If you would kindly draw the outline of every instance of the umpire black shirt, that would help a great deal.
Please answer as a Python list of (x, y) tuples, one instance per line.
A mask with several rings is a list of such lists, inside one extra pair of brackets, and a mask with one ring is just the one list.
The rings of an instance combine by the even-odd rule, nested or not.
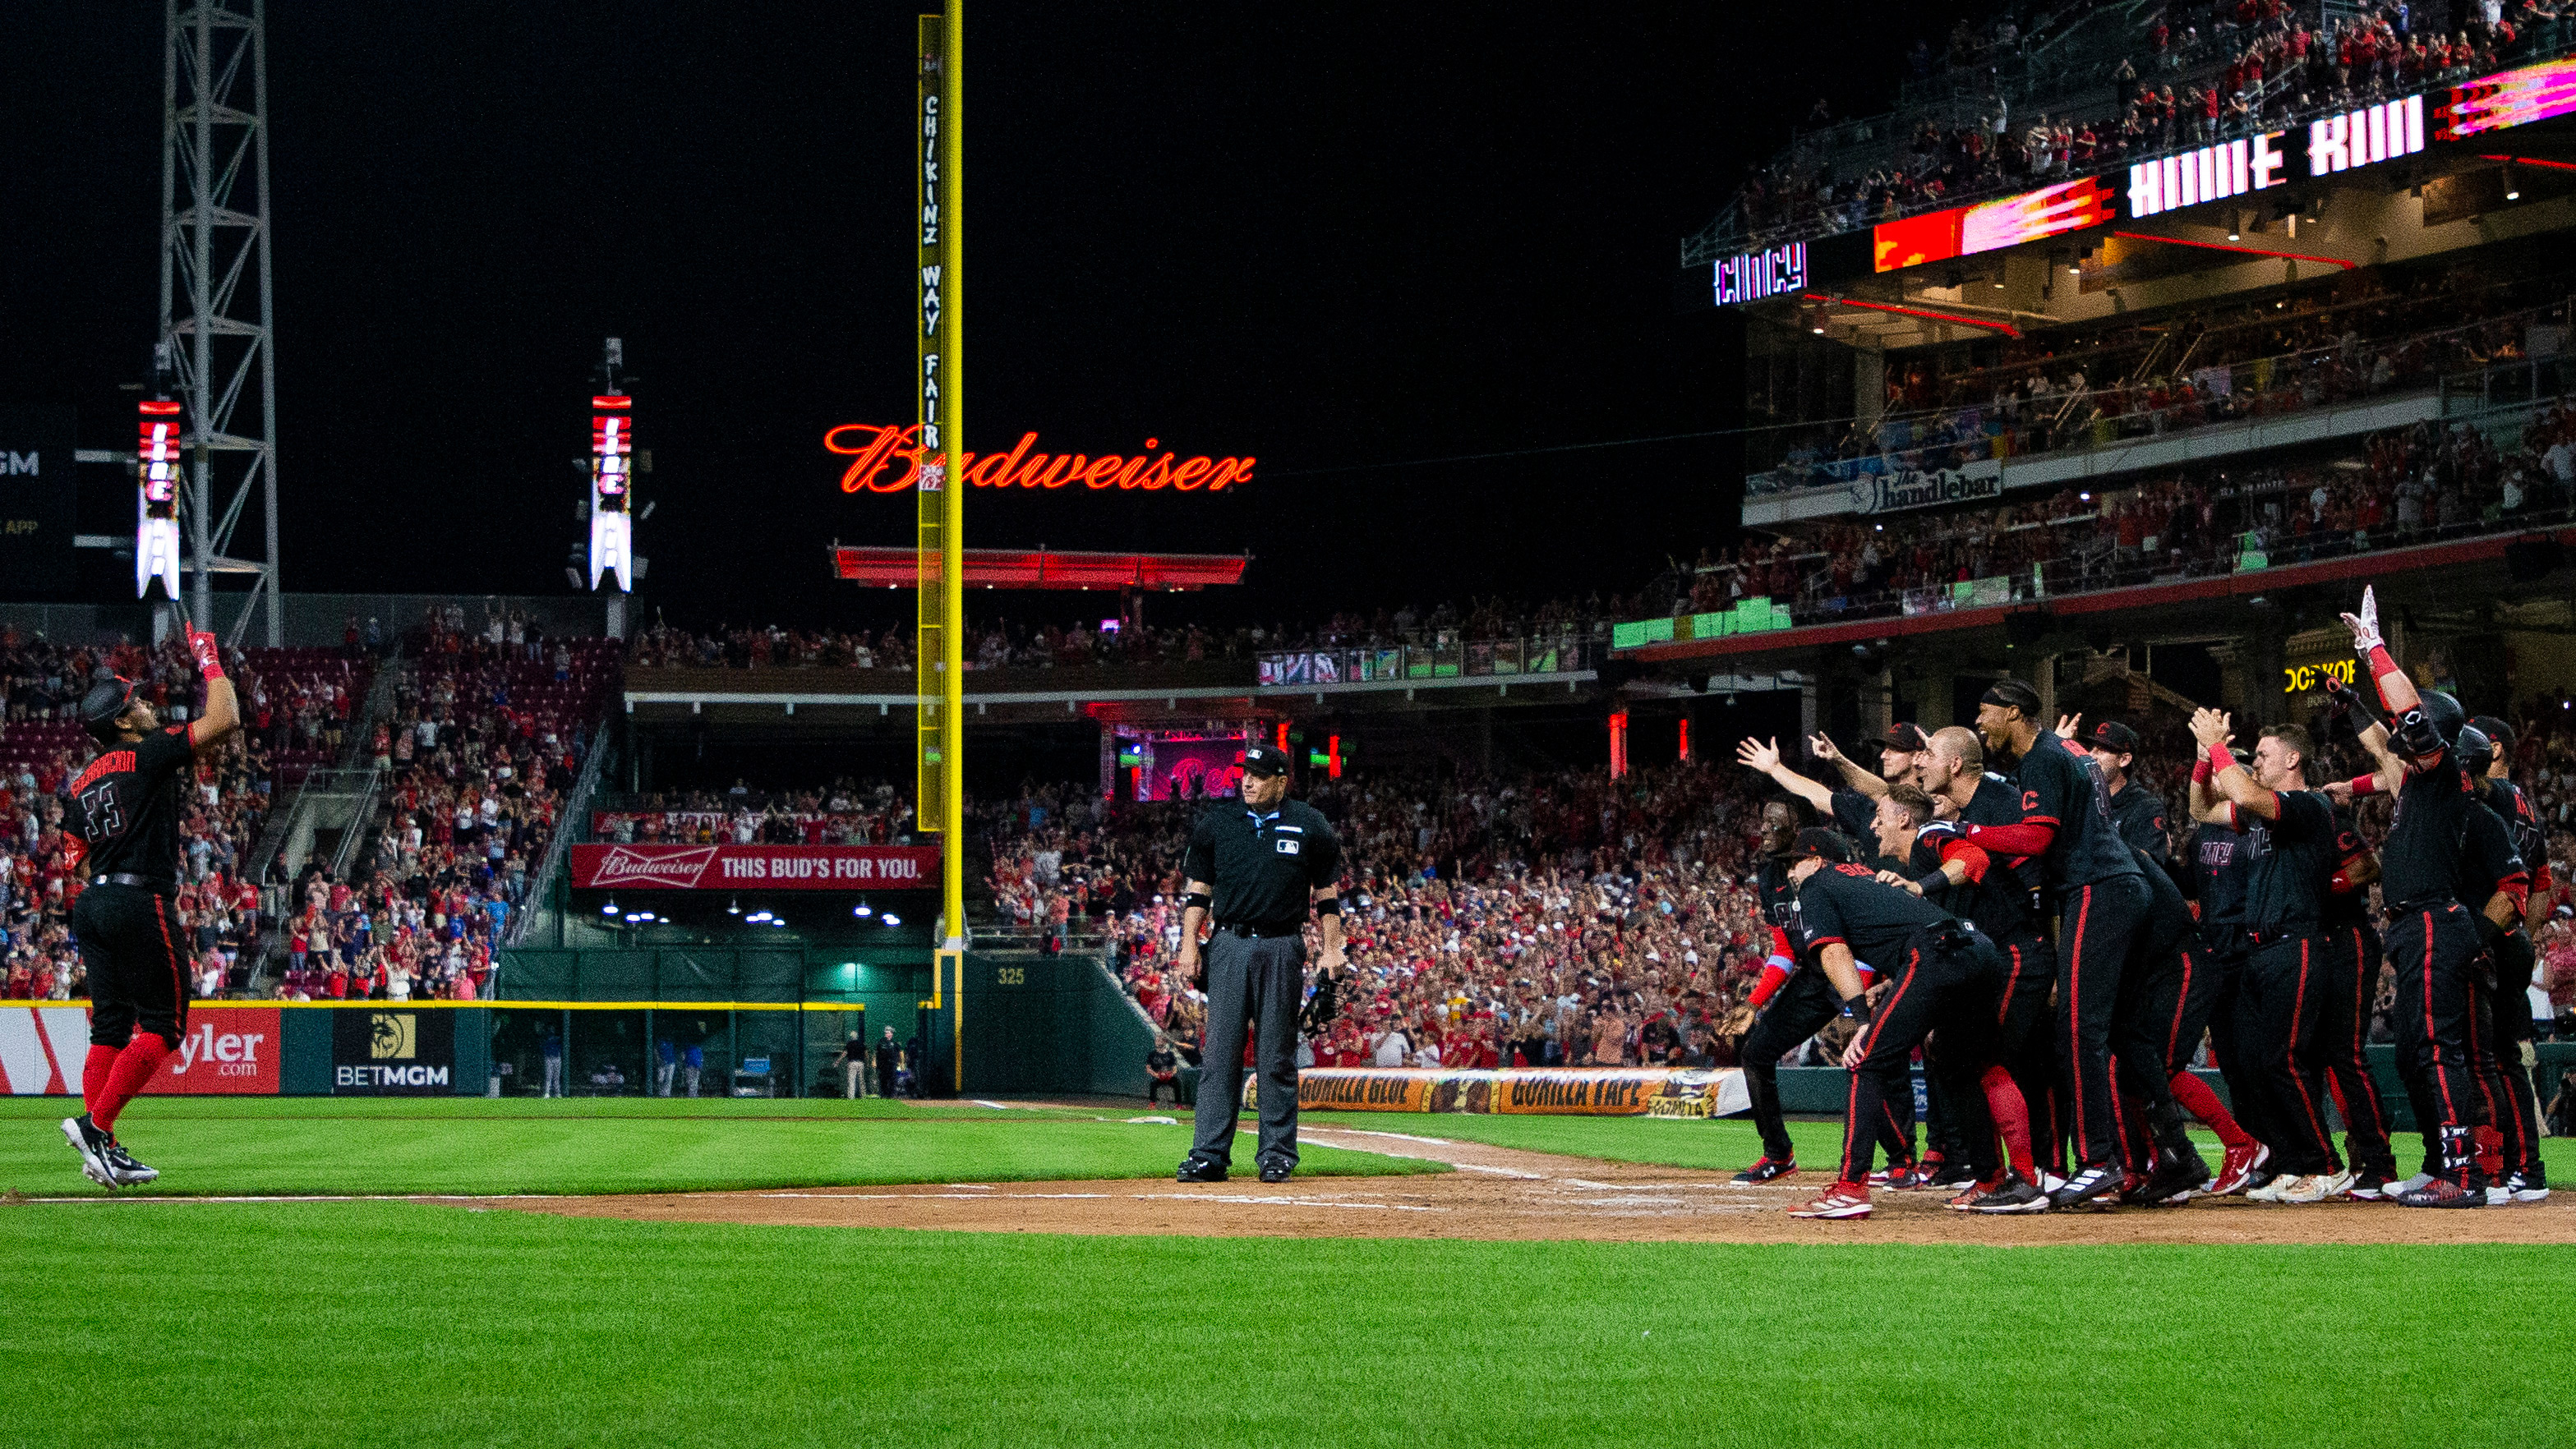
[(1302, 801), (1287, 797), (1273, 811), (1255, 811), (1238, 799), (1208, 808), (1198, 816), (1184, 860), (1185, 879), (1208, 882), (1213, 892), (1212, 919), (1220, 925), (1250, 925), (1268, 932), (1283, 932), (1298, 927), (1308, 916), (1313, 889), (1335, 884), (1340, 872), (1339, 840), (1321, 813)]

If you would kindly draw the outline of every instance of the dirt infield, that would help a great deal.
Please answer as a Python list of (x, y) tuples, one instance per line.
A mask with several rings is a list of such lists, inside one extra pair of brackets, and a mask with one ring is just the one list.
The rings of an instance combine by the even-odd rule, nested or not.
[(1805, 1172), (1766, 1187), (1735, 1187), (1725, 1174), (1543, 1154), (1399, 1134), (1336, 1129), (1303, 1131), (1300, 1137), (1320, 1144), (1451, 1163), (1456, 1174), (1363, 1179), (1301, 1178), (1269, 1186), (1247, 1176), (1224, 1184), (1184, 1185), (1167, 1180), (941, 1185), (537, 1199), (487, 1203), (514, 1210), (637, 1220), (1027, 1233), (1764, 1243), (2113, 1244), (2331, 1244), (2568, 1243), (2576, 1240), (2576, 1202), (2563, 1193), (2542, 1204), (2443, 1212), (2350, 1202), (2286, 1208), (2235, 1200), (2203, 1200), (2184, 1207), (1989, 1217), (1947, 1211), (1939, 1193), (1881, 1191), (1869, 1219), (1826, 1222), (1793, 1219), (1784, 1210), (1821, 1190), (1825, 1175)]

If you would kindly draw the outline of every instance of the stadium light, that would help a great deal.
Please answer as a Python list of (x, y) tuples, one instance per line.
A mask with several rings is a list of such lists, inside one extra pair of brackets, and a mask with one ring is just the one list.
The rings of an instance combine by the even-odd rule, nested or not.
[(854, 907), (853, 914), (858, 917), (864, 918), (872, 915), (872, 908), (863, 897)]
[(615, 915), (619, 913), (618, 908), (612, 897), (602, 908), (602, 914), (607, 915)]
[(881, 923), (888, 927), (900, 926), (900, 917), (892, 913), (885, 913), (878, 916)]
[(742, 913), (739, 904), (738, 897), (734, 897), (728, 907), (728, 914), (738, 916)]

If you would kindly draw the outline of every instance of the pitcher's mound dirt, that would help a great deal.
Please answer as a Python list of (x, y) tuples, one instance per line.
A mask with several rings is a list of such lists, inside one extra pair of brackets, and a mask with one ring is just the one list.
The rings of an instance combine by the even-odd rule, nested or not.
[(2235, 1199), (2198, 1201), (2183, 1207), (1991, 1217), (1948, 1211), (1940, 1193), (1879, 1191), (1869, 1219), (1822, 1222), (1790, 1218), (1785, 1210), (1821, 1192), (1828, 1175), (1808, 1171), (1763, 1187), (1735, 1187), (1726, 1174), (1533, 1153), (1437, 1139), (1338, 1129), (1300, 1133), (1318, 1144), (1449, 1162), (1455, 1174), (1388, 1178), (1299, 1177), (1272, 1186), (1246, 1174), (1224, 1184), (1184, 1185), (1166, 1180), (928, 1185), (543, 1199), (491, 1204), (529, 1211), (638, 1220), (1040, 1233), (1778, 1243), (1884, 1242), (2001, 1245), (2082, 1243), (2329, 1244), (2567, 1243), (2576, 1240), (2576, 1207), (2562, 1194), (2545, 1203), (2447, 1212), (2351, 1202), (2282, 1208)]

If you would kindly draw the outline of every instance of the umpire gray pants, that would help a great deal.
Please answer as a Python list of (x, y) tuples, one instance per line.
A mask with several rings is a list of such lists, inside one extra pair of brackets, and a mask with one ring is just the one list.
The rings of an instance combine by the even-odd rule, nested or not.
[(1260, 1086), (1258, 1162), (1296, 1166), (1297, 1074), (1295, 1059), (1297, 1021), (1304, 989), (1302, 936), (1245, 939), (1220, 930), (1204, 946), (1208, 999), (1202, 1074), (1194, 1104), (1194, 1156), (1229, 1164), (1239, 1116), (1247, 1023), (1253, 1024)]

